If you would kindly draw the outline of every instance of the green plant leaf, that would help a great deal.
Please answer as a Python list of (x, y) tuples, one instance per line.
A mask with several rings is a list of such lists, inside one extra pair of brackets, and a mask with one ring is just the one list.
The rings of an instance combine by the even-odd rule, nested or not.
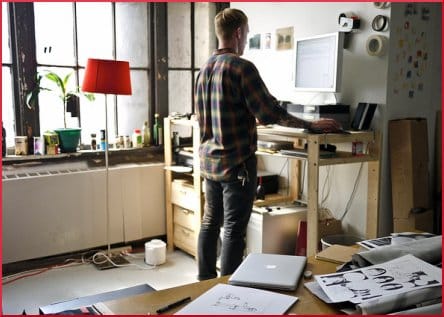
[(63, 78), (56, 73), (52, 71), (48, 70), (44, 70), (41, 72), (36, 74), (36, 84), (33, 90), (28, 93), (26, 97), (26, 104), (30, 109), (34, 108), (37, 103), (39, 93), (44, 90), (56, 92), (56, 89), (52, 89), (48, 88), (42, 86), (41, 81), (44, 77), (45, 78), (56, 84), (60, 91), (57, 90), (59, 98), (63, 101), (64, 126), (66, 127), (66, 112), (67, 104), (72, 98), (70, 97), (77, 97), (84, 96), (90, 101), (96, 100), (94, 94), (88, 93), (84, 93), (80, 91), (79, 86), (72, 90), (68, 90), (68, 84), (70, 79), (73, 72), (70, 73), (63, 77)]
[(44, 87), (41, 86), (41, 81), (43, 77), (42, 75), (38, 74), (36, 74), (36, 83), (34, 88), (26, 95), (26, 99), (25, 102), (28, 108), (30, 109), (34, 109), (37, 103), (39, 93), (42, 91), (51, 91), (51, 89)]

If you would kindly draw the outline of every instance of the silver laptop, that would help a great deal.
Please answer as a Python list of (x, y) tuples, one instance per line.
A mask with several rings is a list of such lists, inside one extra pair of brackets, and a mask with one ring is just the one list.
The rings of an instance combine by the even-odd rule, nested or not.
[(228, 280), (229, 284), (241, 286), (283, 290), (295, 290), (306, 265), (306, 257), (304, 256), (283, 255), (259, 253), (250, 253), (231, 276)]

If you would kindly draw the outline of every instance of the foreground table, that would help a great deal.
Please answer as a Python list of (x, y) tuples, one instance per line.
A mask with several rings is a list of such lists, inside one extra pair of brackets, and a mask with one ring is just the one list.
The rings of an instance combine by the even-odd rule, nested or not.
[[(168, 304), (179, 300), (189, 296), (193, 300), (209, 289), (219, 283), (227, 283), (229, 276), (222, 277), (194, 283), (153, 292), (105, 302), (103, 303), (115, 314), (121, 315), (152, 314), (156, 314), (156, 310)], [(299, 299), (290, 309), (287, 313), (292, 314), (339, 314), (340, 312), (331, 305), (329, 305), (320, 300), (305, 288), (303, 284), (314, 279), (304, 279), (302, 276), (296, 291), (288, 292), (283, 291), (279, 293), (297, 296)], [(306, 269), (311, 271), (315, 274), (323, 274), (335, 272), (336, 264), (328, 262), (317, 260), (309, 256)], [(173, 314), (187, 304), (181, 306), (167, 311), (165, 314)]]

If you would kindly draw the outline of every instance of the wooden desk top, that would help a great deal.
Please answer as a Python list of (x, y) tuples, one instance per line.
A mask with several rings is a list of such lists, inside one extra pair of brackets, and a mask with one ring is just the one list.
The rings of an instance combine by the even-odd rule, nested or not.
[[(105, 302), (104, 303), (112, 312), (118, 315), (156, 314), (156, 310), (168, 304), (189, 296), (193, 300), (209, 289), (219, 283), (227, 283), (229, 275), (217, 278), (176, 287), (119, 299)], [(304, 283), (308, 281), (313, 281), (313, 277), (307, 281), (302, 276), (296, 291), (279, 292), (281, 293), (296, 296), (300, 299), (290, 308), (287, 314), (339, 314), (340, 312), (335, 309), (333, 305), (329, 305), (320, 300), (304, 287)], [(336, 264), (328, 262), (317, 260), (309, 256), (306, 269), (311, 271), (315, 274), (323, 274), (335, 272)], [(177, 307), (166, 312), (166, 314), (173, 314), (182, 307)]]

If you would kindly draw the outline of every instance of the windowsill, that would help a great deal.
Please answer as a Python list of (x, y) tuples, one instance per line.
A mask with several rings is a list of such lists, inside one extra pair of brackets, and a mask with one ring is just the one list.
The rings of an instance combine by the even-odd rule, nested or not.
[[(105, 151), (100, 151), (83, 150), (73, 153), (63, 153), (56, 155), (30, 155), (22, 156), (10, 155), (2, 158), (2, 162), (3, 166), (16, 167), (23, 167), (57, 163), (86, 162), (89, 167), (94, 167), (105, 166)], [(110, 149), (108, 158), (109, 160), (109, 166), (128, 163), (157, 163), (164, 162), (164, 152), (162, 146), (152, 146), (145, 148), (117, 149)]]

